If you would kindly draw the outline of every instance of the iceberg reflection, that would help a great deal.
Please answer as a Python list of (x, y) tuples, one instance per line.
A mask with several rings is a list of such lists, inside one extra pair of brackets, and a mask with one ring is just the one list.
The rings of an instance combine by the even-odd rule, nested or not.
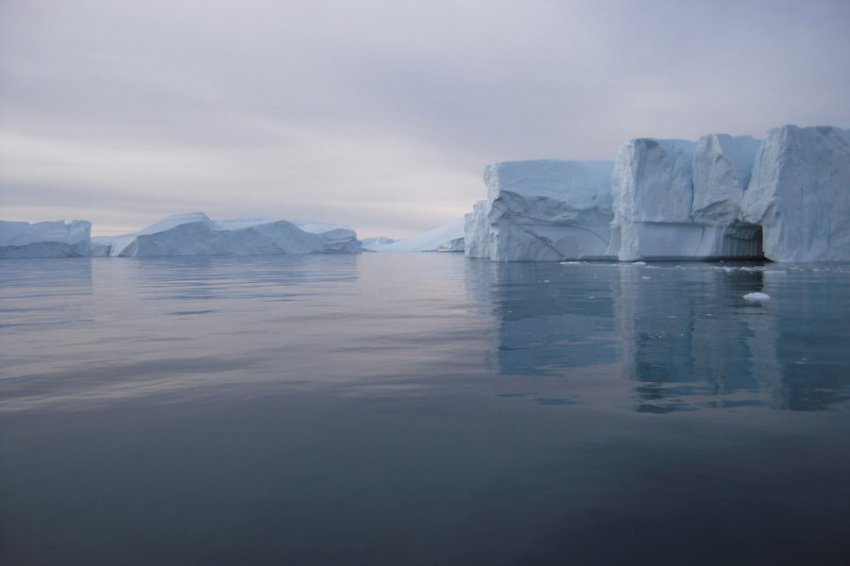
[[(829, 409), (850, 399), (850, 321), (846, 316), (850, 306), (846, 267), (823, 268), (748, 264), (518, 264), (470, 264), (478, 294), (486, 290), (498, 328), (492, 359), (500, 375), (572, 377), (579, 368), (612, 367), (633, 384), (628, 405), (640, 412), (660, 413), (707, 408), (767, 407), (800, 411)], [(764, 292), (774, 298), (768, 302), (749, 302), (742, 297), (749, 292)]]

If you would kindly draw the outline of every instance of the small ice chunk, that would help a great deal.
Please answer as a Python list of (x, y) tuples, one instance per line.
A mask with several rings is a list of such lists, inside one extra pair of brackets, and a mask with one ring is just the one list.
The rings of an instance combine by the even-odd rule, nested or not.
[(744, 295), (743, 298), (748, 301), (753, 302), (761, 302), (770, 300), (772, 298), (768, 294), (761, 292), (752, 292)]

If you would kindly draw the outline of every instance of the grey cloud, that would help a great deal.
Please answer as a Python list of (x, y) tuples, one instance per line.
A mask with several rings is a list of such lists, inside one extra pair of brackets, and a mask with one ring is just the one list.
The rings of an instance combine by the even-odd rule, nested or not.
[(692, 138), (711, 131), (763, 135), (767, 128), (785, 123), (850, 125), (849, 90), (850, 8), (846, 2), (720, 1), (497, 2), (480, 0), (432, 2), (376, 1), (199, 2), (171, 1), (69, 3), (6, 0), (0, 10), (0, 138), (7, 150), (0, 159), (0, 206), (42, 219), (57, 217), (82, 194), (100, 203), (94, 222), (113, 223), (103, 203), (114, 202), (113, 217), (127, 216), (120, 206), (145, 201), (133, 214), (151, 220), (194, 203), (213, 215), (230, 212), (253, 216), (269, 212), (350, 224), (366, 233), (405, 233), (452, 220), (485, 195), (479, 170), (488, 161), (542, 157), (611, 158), (621, 142), (636, 136)]

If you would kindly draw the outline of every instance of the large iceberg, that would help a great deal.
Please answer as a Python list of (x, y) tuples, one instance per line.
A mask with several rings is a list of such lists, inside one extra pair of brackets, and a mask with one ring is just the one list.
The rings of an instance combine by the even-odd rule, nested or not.
[(143, 256), (236, 255), (260, 255), (334, 253), (356, 253), (360, 251), (360, 244), (353, 230), (336, 226), (302, 222), (300, 227), (294, 223), (283, 220), (253, 219), (225, 220), (213, 221), (202, 213), (190, 213), (170, 216), (151, 225), (137, 233), (128, 235), (94, 238), (95, 254), (126, 257)]
[(370, 246), (371, 251), (383, 252), (464, 252), (465, 247), (464, 236), (464, 218), (457, 220), (417, 235), (382, 245), (374, 242)]
[(609, 245), (609, 225), (612, 219), (611, 202), (611, 178), (613, 163), (606, 161), (582, 161), (539, 160), (496, 163), (485, 167), (484, 180), (488, 190), (488, 199), (476, 204), (471, 214), (466, 217), (466, 252), (469, 257), (485, 257), (495, 261), (518, 261), (580, 259), (600, 259), (606, 256)]
[(623, 261), (688, 259), (767, 258), (776, 261), (850, 261), (850, 131), (837, 128), (784, 126), (771, 131), (766, 141), (717, 133), (701, 137), (697, 142), (682, 140), (634, 139), (618, 151), (613, 167), (605, 162), (531, 161), (501, 163), (488, 166), (484, 172), (489, 198), (476, 204), (466, 218), (466, 255), (503, 261), (617, 258)]
[(743, 220), (762, 226), (764, 253), (769, 260), (784, 262), (850, 261), (850, 131), (832, 127), (815, 127), (801, 128), (791, 125), (771, 130), (756, 159), (751, 181), (743, 200)]
[(759, 227), (740, 222), (741, 204), (759, 142), (753, 138), (714, 134), (702, 137), (699, 141), (640, 139), (630, 141), (618, 151), (613, 180), (614, 212), (610, 252), (624, 262), (642, 259), (691, 259), (752, 258), (761, 257)]
[(90, 237), (91, 223), (83, 220), (63, 221), (54, 221), (31, 223), (0, 220), (0, 258), (20, 258), (81, 257), (90, 255)]

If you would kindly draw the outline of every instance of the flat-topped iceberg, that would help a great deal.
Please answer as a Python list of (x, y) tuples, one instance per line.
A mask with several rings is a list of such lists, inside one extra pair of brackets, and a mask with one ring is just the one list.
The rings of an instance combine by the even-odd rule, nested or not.
[(52, 221), (32, 223), (0, 220), (0, 258), (40, 258), (63, 257), (79, 257), (90, 256), (90, 235), (91, 223), (83, 220), (63, 221)]
[(384, 252), (464, 252), (465, 245), (464, 238), (464, 219), (460, 219), (408, 238), (402, 239), (383, 245), (373, 242), (370, 247), (371, 251)]
[(596, 163), (545, 160), (501, 163), (486, 167), (487, 200), (478, 202), (466, 217), (466, 255), (501, 261), (586, 259), (610, 257), (624, 261), (689, 259), (764, 258), (776, 261), (850, 261), (850, 131), (832, 127), (801, 128), (788, 125), (771, 131), (767, 141), (714, 133), (695, 141), (640, 138), (626, 143), (618, 153), (613, 166)]
[(301, 227), (287, 220), (243, 219), (213, 221), (202, 213), (190, 213), (170, 216), (153, 224), (134, 234), (94, 238), (95, 254), (126, 257), (144, 256), (247, 255), (308, 254), (315, 253), (356, 253), (360, 251), (360, 244), (353, 230), (332, 225), (301, 222)]
[(743, 220), (762, 226), (765, 256), (770, 260), (784, 262), (850, 261), (850, 131), (833, 127), (816, 127), (800, 128), (790, 124), (771, 130), (756, 159), (751, 181), (743, 199)]
[(476, 204), (471, 214), (466, 216), (466, 252), (469, 257), (484, 257), (496, 261), (517, 261), (581, 259), (599, 259), (606, 256), (609, 243), (609, 225), (612, 219), (611, 202), (611, 178), (613, 163), (606, 161), (583, 161), (538, 160), (496, 163), (485, 167), (484, 180), (488, 190), (488, 199)]

